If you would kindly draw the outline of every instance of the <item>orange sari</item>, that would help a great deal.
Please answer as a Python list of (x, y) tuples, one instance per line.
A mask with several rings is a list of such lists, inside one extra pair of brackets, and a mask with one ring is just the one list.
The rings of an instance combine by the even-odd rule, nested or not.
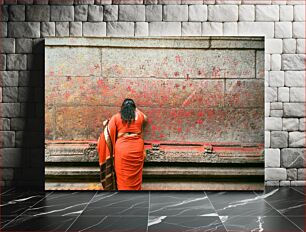
[[(113, 151), (115, 162), (116, 181), (118, 190), (141, 190), (142, 180), (142, 174), (144, 159), (144, 143), (143, 139), (141, 135), (137, 135), (126, 137), (121, 137), (117, 139), (117, 134), (129, 132), (134, 133), (138, 133), (142, 131), (142, 127), (144, 120), (144, 116), (139, 110), (136, 114), (135, 122), (134, 120), (128, 127), (127, 123), (123, 123), (121, 117), (120, 112), (113, 116), (109, 122), (108, 127), (110, 134), (110, 139), (113, 145)], [(105, 142), (100, 139), (98, 143), (99, 161), (100, 165), (107, 156), (109, 156), (109, 150)]]
[(99, 156), (100, 175), (100, 179), (102, 186), (104, 190), (115, 190), (116, 188), (115, 178), (114, 167), (114, 163), (113, 144), (115, 143), (116, 133), (116, 128), (114, 125), (108, 126), (108, 120), (104, 122), (103, 123), (103, 128), (102, 132), (99, 137), (97, 145), (97, 149)]

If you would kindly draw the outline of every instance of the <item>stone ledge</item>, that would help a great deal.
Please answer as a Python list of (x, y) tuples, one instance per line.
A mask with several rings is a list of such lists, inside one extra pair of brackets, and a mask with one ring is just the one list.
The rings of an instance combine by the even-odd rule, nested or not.
[(45, 46), (88, 46), (103, 47), (107, 46), (118, 47), (154, 47), (165, 48), (169, 47), (174, 48), (220, 48), (222, 49), (227, 48), (244, 49), (248, 48), (259, 49), (264, 49), (263, 37), (221, 37), (191, 36), (193, 37), (188, 36), (182, 37), (178, 36), (170, 37), (154, 37), (149, 37), (127, 38), (122, 37), (110, 38), (103, 37), (101, 38), (45, 38)]
[[(168, 176), (172, 175), (189, 176), (196, 176), (217, 178), (222, 177), (247, 176), (264, 176), (264, 169), (261, 167), (199, 167), (171, 167), (173, 166), (159, 167), (155, 166), (153, 167), (144, 167), (143, 174), (145, 176)], [(63, 176), (67, 175), (72, 176), (99, 176), (99, 167), (97, 166), (89, 167), (91, 166), (81, 167), (68, 167), (54, 166), (56, 167), (47, 166), (45, 169), (45, 175), (50, 178), (52, 177), (56, 179), (59, 176)]]

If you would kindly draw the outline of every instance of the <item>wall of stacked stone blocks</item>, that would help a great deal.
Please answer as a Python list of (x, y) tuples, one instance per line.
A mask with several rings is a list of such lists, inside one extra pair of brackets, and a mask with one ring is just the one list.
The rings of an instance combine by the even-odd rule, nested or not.
[(1, 116), (0, 121), (1, 155), (1, 186), (24, 185), (43, 185), (44, 181), (44, 51), (43, 38), (48, 37), (64, 37), (143, 36), (185, 36), (244, 35), (249, 36), (264, 35), (266, 39), (265, 46), (265, 145), (265, 184), (287, 186), (305, 185), (305, 42), (305, 0), (300, 0), (1, 0), (0, 25), (1, 36), (0, 47), (0, 86)]

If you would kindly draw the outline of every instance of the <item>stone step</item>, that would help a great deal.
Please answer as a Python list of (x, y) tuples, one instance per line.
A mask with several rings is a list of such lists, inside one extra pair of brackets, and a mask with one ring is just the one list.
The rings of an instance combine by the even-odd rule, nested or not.
[(170, 180), (161, 182), (144, 180), (143, 182), (142, 189), (145, 190), (215, 190), (219, 191), (242, 190), (264, 190), (264, 181), (253, 182), (247, 181), (213, 181), (205, 180), (205, 179), (201, 181), (180, 181), (182, 180), (176, 181)]
[[(158, 176), (163, 176), (192, 177), (201, 177), (220, 178), (227, 177), (227, 178), (239, 176), (243, 177), (252, 176), (264, 176), (264, 167), (191, 167), (169, 166), (158, 167), (156, 166), (152, 166), (150, 167), (144, 167), (143, 172), (143, 177)], [(99, 168), (97, 167), (48, 167), (48, 165), (45, 169), (45, 174), (46, 178), (61, 178), (64, 176), (76, 176), (85, 177), (90, 179), (95, 177), (99, 177)]]
[(54, 182), (46, 181), (45, 184), (45, 190), (71, 190), (75, 191), (84, 190), (103, 190), (102, 186), (100, 182)]
[(173, 176), (173, 175), (182, 177), (187, 176), (193, 176), (210, 177), (214, 178), (223, 177), (246, 176), (264, 176), (264, 167), (169, 167), (165, 167), (148, 167), (144, 168), (143, 173), (144, 176)]
[[(201, 182), (189, 181), (165, 181), (161, 182), (144, 180), (143, 179), (142, 190), (203, 190), (229, 191), (232, 190), (264, 190), (264, 181), (258, 182), (251, 182), (243, 181), (245, 182), (237, 181), (214, 181), (202, 180)], [(47, 181), (45, 184), (45, 190), (75, 190), (73, 191), (82, 190), (103, 190), (99, 182), (53, 182)]]
[(46, 166), (45, 169), (45, 177), (54, 177), (59, 176), (62, 178), (62, 176), (91, 176), (89, 177), (95, 176), (99, 176), (99, 167), (60, 167), (56, 166), (54, 167), (50, 167)]
[[(161, 166), (146, 165), (143, 170), (143, 190), (262, 190), (264, 187), (264, 167), (246, 167), (234, 166), (230, 167), (214, 166), (210, 167), (204, 166), (171, 166), (167, 165)], [(99, 180), (99, 168), (96, 166), (89, 167), (75, 166), (45, 166), (45, 190), (100, 190), (101, 188)]]

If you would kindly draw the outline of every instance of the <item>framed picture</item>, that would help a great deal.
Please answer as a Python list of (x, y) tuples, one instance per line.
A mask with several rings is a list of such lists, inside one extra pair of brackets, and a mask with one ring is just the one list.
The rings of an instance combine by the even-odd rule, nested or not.
[(84, 190), (103, 189), (100, 182), (97, 141), (102, 132), (103, 121), (118, 113), (124, 99), (128, 98), (133, 99), (138, 108), (148, 116), (141, 135), (144, 141), (144, 161), (141, 170), (141, 190), (262, 190), (264, 186), (264, 37), (181, 37), (117, 38), (105, 37), (103, 38), (47, 38), (45, 42), (45, 190)]

